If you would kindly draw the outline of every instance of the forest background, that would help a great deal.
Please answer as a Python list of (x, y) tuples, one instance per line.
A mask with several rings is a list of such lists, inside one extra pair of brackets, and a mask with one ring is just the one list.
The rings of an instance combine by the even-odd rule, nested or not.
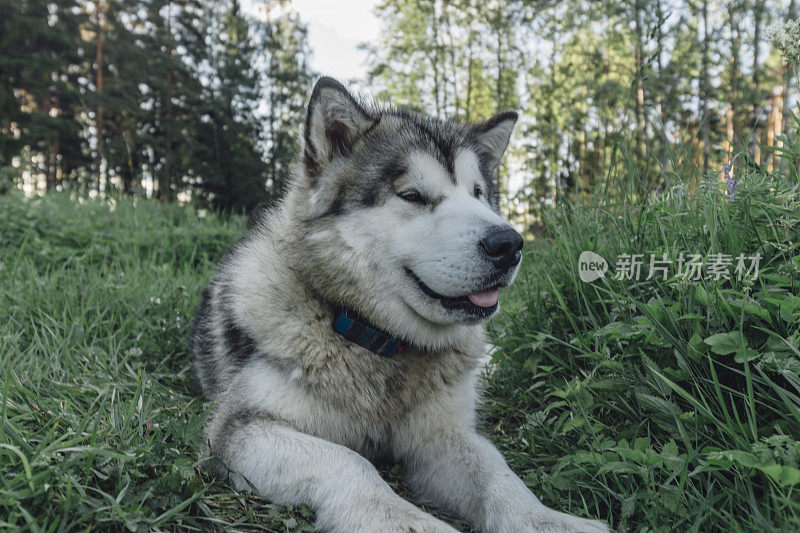
[[(798, 1), (687, 1), (641, 0), (615, 1), (403, 0), (378, 2), (374, 9), (381, 26), (376, 38), (364, 43), (367, 76), (349, 81), (362, 89), (362, 95), (438, 116), (473, 121), (511, 107), (522, 114), (501, 172), (504, 211), (529, 235), (542, 233), (542, 212), (566, 200), (586, 199), (607, 176), (626, 175), (619, 193), (639, 201), (680, 183), (694, 189), (700, 176), (725, 176), (725, 167), (754, 164), (778, 172), (782, 161), (775, 152), (799, 90), (792, 66), (769, 44), (771, 24), (798, 18)], [(316, 75), (312, 67), (307, 25), (289, 2), (167, 0), (3, 0), (0, 4), (0, 190), (17, 187), (32, 195), (65, 188), (84, 196), (123, 194), (186, 202), (223, 211), (244, 211), (281, 197), (297, 147), (307, 97)]]

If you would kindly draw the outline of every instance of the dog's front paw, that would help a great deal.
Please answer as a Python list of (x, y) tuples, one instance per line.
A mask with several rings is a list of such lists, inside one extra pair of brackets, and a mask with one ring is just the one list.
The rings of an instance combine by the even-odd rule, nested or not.
[(610, 530), (604, 522), (582, 518), (545, 508), (516, 515), (508, 515), (492, 524), (487, 524), (485, 531), (511, 533), (608, 533)]
[(444, 522), (420, 510), (405, 512), (398, 512), (394, 510), (377, 519), (362, 525), (350, 531), (364, 531), (364, 533), (459, 533), (453, 528)]
[(317, 513), (317, 528), (322, 531), (340, 533), (459, 533), (454, 528), (399, 497), (388, 500), (376, 499), (367, 502), (363, 505), (348, 510), (339, 508), (328, 511), (323, 510)]
[(586, 519), (548, 509), (546, 512), (534, 514), (530, 521), (531, 527), (525, 531), (540, 533), (608, 533), (610, 530), (603, 521)]
[(442, 521), (434, 517), (423, 512), (421, 516), (411, 516), (406, 520), (392, 525), (391, 531), (395, 532), (412, 533), (458, 533), (458, 531)]

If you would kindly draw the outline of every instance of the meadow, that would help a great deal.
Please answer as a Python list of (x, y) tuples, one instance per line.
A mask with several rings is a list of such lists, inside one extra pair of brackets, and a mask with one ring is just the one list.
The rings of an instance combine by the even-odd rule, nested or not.
[[(606, 519), (619, 531), (783, 531), (800, 529), (800, 209), (795, 168), (782, 177), (742, 165), (733, 191), (717, 178), (701, 179), (695, 188), (669, 187), (658, 198), (642, 203), (610, 200), (614, 182), (599, 190), (594, 204), (565, 206), (548, 215), (549, 238), (529, 244), (517, 283), (502, 293), (502, 311), (489, 325), (495, 349), (487, 372), (481, 426), (529, 486), (547, 504), (572, 513)], [(30, 199), (10, 192), (0, 198), (0, 527), (34, 531), (101, 530), (238, 530), (310, 531), (314, 515), (306, 508), (285, 508), (234, 490), (205, 471), (199, 454), (205, 417), (204, 403), (194, 395), (187, 342), (194, 306), (215, 265), (245, 227), (243, 216), (222, 217), (193, 208), (131, 198), (83, 199), (64, 193)], [(699, 255), (728, 254), (735, 259), (728, 279), (685, 279), (674, 271), (648, 279), (614, 279), (616, 261), (625, 254), (665, 254), (676, 261), (681, 251)], [(612, 270), (591, 284), (579, 280), (578, 255), (591, 250), (607, 260)], [(733, 269), (737, 255), (761, 255), (759, 275), (737, 279)], [(383, 473), (407, 497), (398, 467)]]

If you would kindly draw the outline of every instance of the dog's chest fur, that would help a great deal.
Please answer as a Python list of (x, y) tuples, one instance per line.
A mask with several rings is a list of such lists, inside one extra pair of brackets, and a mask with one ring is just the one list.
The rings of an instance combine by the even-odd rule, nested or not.
[(297, 381), (312, 395), (340, 410), (363, 416), (369, 412), (377, 419), (396, 418), (415, 406), (428, 401), (433, 397), (447, 393), (475, 367), (476, 358), (468, 351), (452, 349), (436, 353), (425, 353), (412, 349), (390, 357), (378, 356), (345, 340), (320, 331), (320, 337), (329, 341), (326, 346), (321, 345), (317, 354), (296, 354), (303, 367)]

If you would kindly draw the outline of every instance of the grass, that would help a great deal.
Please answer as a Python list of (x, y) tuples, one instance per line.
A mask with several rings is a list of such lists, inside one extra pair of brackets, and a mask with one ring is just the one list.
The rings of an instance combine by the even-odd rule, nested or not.
[(222, 220), (210, 215), (202, 219), (190, 208), (167, 207), (144, 201), (74, 203), (64, 194), (27, 202), (16, 196), (0, 197), (0, 367), (2, 374), (0, 424), (0, 526), (38, 531), (58, 531), (90, 528), (142, 530), (163, 529), (208, 529), (215, 526), (261, 528), (276, 530), (308, 530), (308, 510), (286, 510), (249, 495), (238, 494), (207, 476), (197, 463), (205, 410), (192, 391), (186, 338), (196, 300), (213, 267), (243, 228), (240, 219)]
[[(708, 185), (695, 195), (673, 192), (649, 204), (613, 208), (577, 206), (555, 212), (549, 223), (553, 236), (545, 246), (530, 247), (517, 283), (504, 293), (504, 309), (490, 328), (497, 347), (487, 386), (485, 429), (527, 484), (549, 505), (578, 514), (608, 518), (618, 530), (774, 531), (800, 529), (800, 263), (797, 189), (753, 170), (743, 178), (734, 201)], [(196, 300), (212, 269), (244, 227), (242, 219), (200, 215), (191, 208), (134, 200), (76, 201), (61, 193), (30, 201), (13, 194), (0, 199), (0, 528), (54, 531), (95, 528), (141, 530), (259, 529), (273, 531), (309, 531), (313, 517), (309, 509), (274, 506), (256, 496), (237, 493), (205, 472), (198, 460), (206, 409), (192, 393), (186, 338)], [(579, 281), (576, 256), (583, 250), (594, 250), (612, 263), (620, 253), (763, 253), (761, 274), (756, 282), (656, 280), (636, 283), (605, 278), (590, 284)], [(396, 469), (385, 476), (403, 494)]]
[[(527, 264), (491, 328), (498, 348), (485, 410), (493, 435), (517, 472), (549, 505), (610, 519), (618, 531), (800, 531), (800, 201), (797, 188), (753, 168), (741, 169), (735, 198), (728, 198), (717, 180), (706, 180), (694, 195), (678, 187), (656, 200), (641, 205), (597, 206), (587, 205), (557, 210), (548, 222), (553, 239), (528, 253)], [(753, 281), (732, 279), (688, 281), (674, 274), (680, 251), (701, 254), (762, 255), (759, 277)], [(585, 249), (606, 257), (613, 271), (620, 254), (646, 254), (641, 281), (615, 279), (611, 274), (593, 283), (580, 282), (577, 256)], [(664, 255), (675, 260), (668, 278), (645, 281), (651, 254)]]

